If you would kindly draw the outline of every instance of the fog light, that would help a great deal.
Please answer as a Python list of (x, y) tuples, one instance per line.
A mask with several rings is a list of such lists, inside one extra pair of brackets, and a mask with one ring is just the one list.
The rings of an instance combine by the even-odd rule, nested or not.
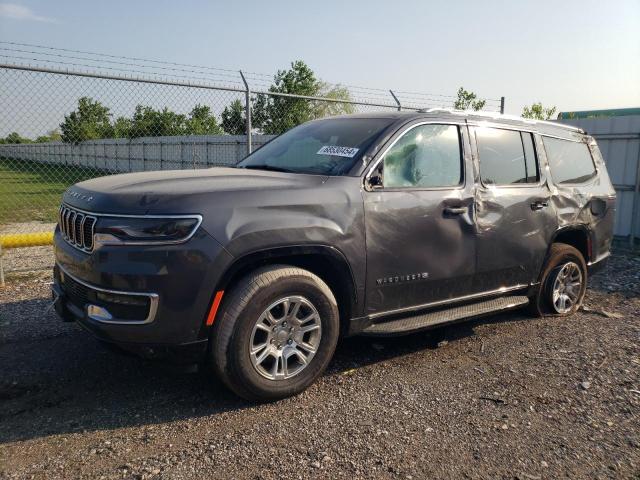
[(109, 321), (113, 319), (113, 316), (104, 308), (99, 306), (93, 305), (87, 305), (87, 316), (92, 319), (98, 321)]

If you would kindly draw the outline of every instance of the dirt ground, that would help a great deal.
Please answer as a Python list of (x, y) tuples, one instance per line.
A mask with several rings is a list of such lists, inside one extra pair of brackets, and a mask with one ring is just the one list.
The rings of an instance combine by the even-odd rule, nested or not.
[(606, 271), (592, 279), (584, 310), (569, 319), (532, 319), (517, 311), (405, 337), (389, 339), (355, 338), (343, 341), (328, 372), (302, 395), (270, 405), (251, 405), (233, 396), (214, 378), (202, 372), (187, 372), (108, 351), (76, 325), (61, 323), (48, 308), (50, 274), (46, 272), (15, 278), (0, 293), (0, 478), (100, 478), (167, 479), (200, 478), (300, 479), (313, 478), (481, 478), (530, 479), (577, 478), (640, 478), (640, 257), (617, 254)]

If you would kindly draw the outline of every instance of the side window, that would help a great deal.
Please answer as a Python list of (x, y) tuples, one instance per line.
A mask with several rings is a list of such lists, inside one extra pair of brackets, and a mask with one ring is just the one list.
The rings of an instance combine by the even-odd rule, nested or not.
[(483, 127), (479, 127), (475, 129), (479, 159), (481, 180), (486, 185), (509, 185), (516, 184), (537, 183), (539, 178), (535, 155), (535, 151), (531, 134), (517, 131)]
[(383, 159), (383, 187), (388, 188), (422, 188), (456, 186), (462, 183), (462, 162), (460, 140), (458, 127), (454, 125), (420, 125), (408, 131), (387, 151)]
[(596, 171), (594, 163), (589, 149), (587, 143), (559, 139), (548, 137), (543, 137), (543, 141), (553, 180), (558, 184), (569, 183), (580, 183), (586, 181), (595, 175)]

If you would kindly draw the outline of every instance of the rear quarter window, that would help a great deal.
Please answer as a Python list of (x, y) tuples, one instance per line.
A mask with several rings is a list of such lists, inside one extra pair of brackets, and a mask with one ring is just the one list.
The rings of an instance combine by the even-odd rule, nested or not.
[(584, 183), (595, 175), (596, 169), (588, 145), (585, 143), (548, 137), (543, 137), (543, 141), (552, 177), (555, 183), (560, 184)]

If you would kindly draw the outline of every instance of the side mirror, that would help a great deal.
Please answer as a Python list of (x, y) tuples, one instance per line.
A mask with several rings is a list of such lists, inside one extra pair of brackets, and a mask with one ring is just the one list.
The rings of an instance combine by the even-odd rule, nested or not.
[(373, 190), (382, 189), (383, 187), (382, 177), (381, 173), (376, 172), (368, 179), (367, 184), (369, 188), (369, 189)]

